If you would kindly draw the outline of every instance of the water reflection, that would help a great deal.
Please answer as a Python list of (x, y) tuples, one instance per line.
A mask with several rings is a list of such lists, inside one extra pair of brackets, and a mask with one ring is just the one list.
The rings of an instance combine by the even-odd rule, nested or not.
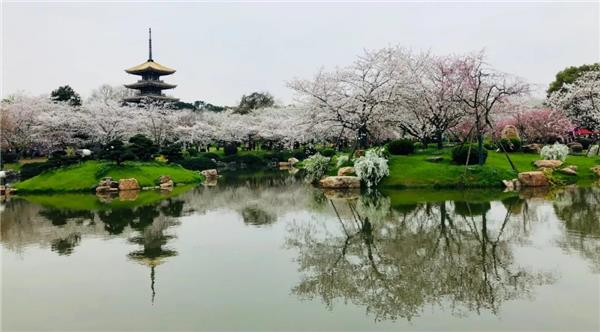
[(366, 307), (367, 313), (372, 314), (379, 320), (403, 318), (410, 319), (419, 314), (424, 306), (434, 304), (445, 305), (454, 313), (488, 310), (496, 314), (503, 301), (528, 296), (536, 286), (551, 283), (554, 277), (548, 271), (533, 271), (514, 262), (509, 238), (505, 233), (511, 214), (509, 209), (502, 220), (489, 221), (486, 216), (491, 207), (490, 202), (444, 202), (420, 204), (408, 211), (390, 209), (389, 199), (381, 196), (362, 196), (357, 199), (329, 201), (338, 218), (339, 228), (333, 230), (327, 224), (315, 225), (297, 224), (292, 230), (286, 245), (299, 251), (298, 263), (304, 278), (292, 291), (299, 296), (307, 299), (321, 298), (330, 309), (337, 298)]
[[(479, 191), (408, 191), (362, 194), (358, 191), (323, 191), (304, 184), (293, 176), (246, 177), (220, 180), (219, 185), (197, 187), (180, 195), (147, 202), (142, 197), (123, 205), (93, 202), (80, 209), (65, 208), (64, 202), (73, 198), (29, 198), (13, 199), (5, 204), (1, 213), (1, 243), (4, 248), (23, 255), (32, 245), (46, 248), (61, 256), (73, 255), (89, 238), (122, 239), (132, 247), (122, 254), (131, 262), (148, 266), (150, 302), (157, 302), (157, 266), (182, 258), (177, 256), (187, 247), (175, 246), (184, 216), (194, 217), (218, 211), (232, 212), (239, 217), (241, 228), (269, 232), (283, 223), (286, 236), (277, 239), (294, 257), (293, 267), (299, 276), (290, 280), (293, 297), (313, 301), (332, 310), (338, 309), (339, 303), (353, 303), (378, 321), (411, 320), (422, 314), (424, 308), (435, 307), (460, 317), (486, 312), (497, 315), (506, 303), (521, 299), (532, 299), (541, 285), (551, 286), (561, 277), (560, 273), (523, 262), (516, 253), (519, 248), (528, 248), (541, 233), (536, 225), (559, 221), (564, 230), (553, 239), (565, 252), (583, 257), (590, 266), (591, 273), (600, 273), (600, 188), (567, 188), (556, 191), (509, 193)], [(225, 242), (230, 234), (220, 234)]]

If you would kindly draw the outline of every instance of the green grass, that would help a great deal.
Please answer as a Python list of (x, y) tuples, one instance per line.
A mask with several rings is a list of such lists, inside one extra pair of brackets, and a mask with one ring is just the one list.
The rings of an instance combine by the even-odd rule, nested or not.
[(129, 178), (136, 178), (142, 187), (147, 186), (154, 186), (157, 178), (162, 175), (170, 175), (175, 183), (190, 183), (199, 182), (203, 179), (201, 175), (193, 171), (187, 170), (177, 165), (170, 165), (158, 163), (127, 162), (120, 166), (113, 163), (97, 161), (88, 161), (84, 163), (61, 168), (45, 172), (32, 178), (16, 184), (15, 188), (22, 192), (62, 192), (85, 191), (91, 190), (99, 181), (102, 177), (109, 176), (114, 179)]
[[(517, 173), (512, 170), (504, 154), (493, 151), (489, 151), (487, 162), (483, 167), (471, 166), (466, 174), (464, 165), (457, 165), (452, 163), (449, 149), (440, 150), (428, 149), (409, 156), (392, 156), (389, 161), (390, 175), (382, 180), (381, 187), (397, 188), (408, 187), (436, 187), (440, 188), (449, 187), (502, 187), (502, 180), (517, 178)], [(578, 176), (569, 176), (557, 175), (563, 180), (570, 183), (586, 184), (594, 181), (595, 175), (589, 170), (592, 166), (600, 164), (600, 158), (590, 158), (583, 156), (569, 156), (564, 165), (578, 165)], [(511, 159), (520, 172), (535, 170), (532, 162), (539, 159), (538, 154), (510, 153)], [(444, 161), (437, 163), (427, 162), (426, 158), (435, 155), (444, 156)]]

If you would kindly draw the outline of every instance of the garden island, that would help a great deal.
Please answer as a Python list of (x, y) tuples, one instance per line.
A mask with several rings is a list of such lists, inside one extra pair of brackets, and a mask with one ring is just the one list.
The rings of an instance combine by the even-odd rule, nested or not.
[[(326, 67), (306, 77), (289, 77), (285, 84), (295, 97), (292, 103), (281, 102), (266, 90), (244, 94), (236, 105), (225, 106), (173, 97), (182, 88), (161, 79), (176, 72), (153, 59), (152, 30), (148, 30), (148, 60), (125, 71), (141, 79), (119, 86), (103, 84), (84, 97), (66, 84), (44, 95), (17, 93), (5, 96), (1, 105), (1, 245), (3, 257), (3, 327), (13, 330), (254, 330), (425, 329), (429, 330), (524, 329), (594, 330), (597, 326), (600, 255), (600, 63), (575, 63), (559, 71), (540, 97), (535, 84), (497, 67), (483, 51), (445, 54), (406, 48), (400, 45), (365, 50), (349, 62)], [(156, 37), (155, 54), (165, 51)]]

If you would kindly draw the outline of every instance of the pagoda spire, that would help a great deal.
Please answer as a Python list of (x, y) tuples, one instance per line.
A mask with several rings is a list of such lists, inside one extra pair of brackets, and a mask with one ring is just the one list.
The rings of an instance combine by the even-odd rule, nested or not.
[(151, 32), (151, 28), (149, 28), (149, 56), (148, 61), (153, 61), (152, 56), (152, 41)]

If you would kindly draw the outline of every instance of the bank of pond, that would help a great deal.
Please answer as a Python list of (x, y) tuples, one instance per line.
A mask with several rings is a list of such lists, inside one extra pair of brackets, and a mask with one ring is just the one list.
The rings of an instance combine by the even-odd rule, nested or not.
[[(296, 165), (287, 165), (288, 157), (295, 159), (294, 155), (301, 157), (305, 155), (290, 153), (268, 154), (263, 151), (240, 151), (237, 155), (225, 157), (214, 153), (202, 153), (198, 156), (175, 163), (126, 161), (118, 165), (114, 162), (94, 160), (82, 161), (64, 166), (58, 166), (47, 170), (33, 177), (14, 184), (13, 187), (22, 192), (59, 192), (92, 191), (103, 177), (118, 179), (135, 178), (141, 187), (151, 187), (157, 185), (157, 179), (163, 175), (169, 176), (175, 184), (191, 184), (203, 182), (203, 177), (199, 172), (207, 168), (215, 167), (221, 172), (241, 172), (245, 174), (268, 172), (283, 165), (286, 170), (302, 168), (302, 160)], [(389, 175), (383, 178), (378, 187), (382, 189), (387, 188), (452, 188), (471, 187), (488, 188), (503, 188), (503, 180), (515, 179), (519, 172), (533, 171), (537, 169), (533, 162), (540, 158), (537, 154), (516, 152), (507, 154), (517, 171), (512, 168), (505, 153), (489, 150), (486, 162), (483, 166), (475, 165), (460, 165), (453, 162), (450, 149), (428, 149), (418, 151), (409, 155), (388, 155)], [(564, 160), (564, 165), (574, 166), (575, 174), (555, 172), (553, 178), (555, 184), (591, 184), (599, 178), (591, 169), (600, 165), (600, 156), (570, 155)], [(350, 153), (336, 153), (330, 151), (327, 175), (336, 175), (341, 165), (338, 161), (342, 158), (347, 158)]]

